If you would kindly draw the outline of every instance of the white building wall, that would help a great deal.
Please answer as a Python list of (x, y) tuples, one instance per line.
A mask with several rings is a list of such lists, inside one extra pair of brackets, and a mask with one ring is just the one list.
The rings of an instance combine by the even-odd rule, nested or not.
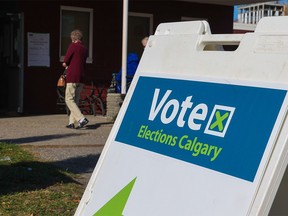
[(234, 24), (234, 28), (236, 31), (238, 27), (242, 29), (238, 29), (239, 30), (244, 30), (251, 31), (259, 21), (262, 18), (266, 16), (278, 16), (285, 15), (286, 7), (286, 5), (282, 5), (277, 3), (278, 2), (271, 2), (267, 3), (263, 3), (247, 5), (242, 6), (238, 7), (238, 19)]

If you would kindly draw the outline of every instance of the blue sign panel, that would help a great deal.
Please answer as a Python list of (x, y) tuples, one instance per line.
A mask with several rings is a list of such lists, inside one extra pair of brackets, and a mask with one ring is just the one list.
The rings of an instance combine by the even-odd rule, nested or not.
[(184, 161), (223, 173), (249, 181), (253, 182), (258, 168), (287, 91), (283, 90), (235, 85), (171, 79), (144, 77), (140, 77), (116, 137), (117, 141)]

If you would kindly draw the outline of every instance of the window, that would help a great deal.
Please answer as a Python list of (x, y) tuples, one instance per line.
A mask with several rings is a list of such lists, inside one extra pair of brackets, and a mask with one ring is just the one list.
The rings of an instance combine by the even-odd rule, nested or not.
[(60, 13), (60, 51), (59, 56), (60, 54), (60, 61), (64, 61), (64, 56), (70, 43), (71, 43), (70, 34), (74, 29), (78, 29), (82, 31), (83, 33), (83, 42), (87, 47), (89, 50), (89, 55), (87, 59), (87, 63), (92, 63), (93, 58), (92, 57), (92, 51), (93, 25), (93, 9), (87, 8), (74, 7), (66, 6), (61, 6)]
[(152, 14), (140, 13), (136, 13), (130, 12), (129, 14), (128, 29), (128, 53), (132, 52), (136, 53), (140, 56), (141, 56), (143, 52), (143, 48), (141, 42), (143, 38), (152, 34), (153, 24), (153, 16)]

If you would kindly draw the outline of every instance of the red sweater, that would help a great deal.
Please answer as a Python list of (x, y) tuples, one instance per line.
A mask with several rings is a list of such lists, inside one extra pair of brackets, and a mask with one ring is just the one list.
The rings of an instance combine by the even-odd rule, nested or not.
[(86, 60), (88, 56), (88, 49), (84, 46), (82, 42), (78, 41), (77, 43), (71, 43), (68, 48), (68, 49), (64, 58), (64, 61), (68, 67), (66, 74), (66, 82), (69, 83), (82, 83), (84, 82), (84, 78), (86, 65)]

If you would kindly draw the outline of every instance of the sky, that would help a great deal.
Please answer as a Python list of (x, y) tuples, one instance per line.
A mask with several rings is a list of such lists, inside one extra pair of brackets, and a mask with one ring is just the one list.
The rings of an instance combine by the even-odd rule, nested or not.
[[(236, 20), (238, 15), (237, 5), (236, 7), (235, 5), (234, 10), (234, 20)], [(288, 4), (288, 0), (281, 0), (277, 2), (281, 3), (279, 4)]]

